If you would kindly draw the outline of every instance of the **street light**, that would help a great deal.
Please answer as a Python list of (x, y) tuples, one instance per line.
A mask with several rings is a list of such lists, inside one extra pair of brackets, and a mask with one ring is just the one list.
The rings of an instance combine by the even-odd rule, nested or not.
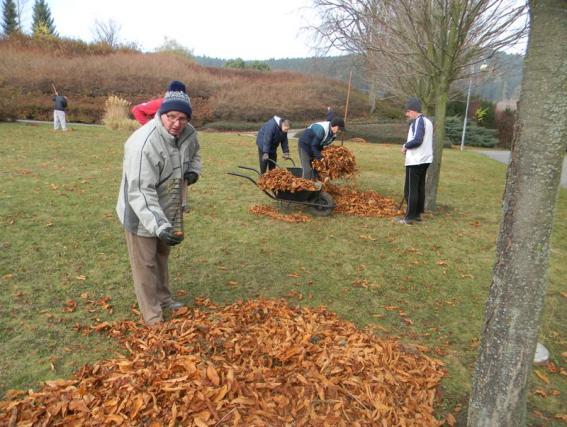
[[(468, 115), (469, 104), (472, 84), (472, 75), (469, 79), (468, 89), (467, 96), (465, 114), (464, 118), (462, 134), (460, 150), (463, 151), (464, 149), (464, 145), (466, 130)], [(488, 69), (488, 65), (484, 63), (480, 65), (480, 71), (484, 72)]]

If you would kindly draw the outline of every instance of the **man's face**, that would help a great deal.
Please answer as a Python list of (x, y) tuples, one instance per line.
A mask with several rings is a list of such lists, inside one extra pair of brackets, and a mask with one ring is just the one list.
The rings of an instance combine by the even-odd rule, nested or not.
[(337, 124), (336, 126), (332, 126), (331, 129), (334, 135), (338, 135), (341, 131), (339, 126)]
[(410, 121), (413, 120), (419, 116), (419, 113), (416, 112), (412, 110), (407, 110), (406, 109), (405, 114), (406, 119)]
[(167, 131), (172, 135), (176, 137), (180, 136), (183, 131), (188, 123), (188, 118), (186, 114), (182, 112), (176, 111), (171, 111), (161, 115), (161, 119), (162, 123)]
[(289, 130), (289, 126), (287, 125), (282, 125), (282, 127), (281, 128), (284, 133), (287, 133)]

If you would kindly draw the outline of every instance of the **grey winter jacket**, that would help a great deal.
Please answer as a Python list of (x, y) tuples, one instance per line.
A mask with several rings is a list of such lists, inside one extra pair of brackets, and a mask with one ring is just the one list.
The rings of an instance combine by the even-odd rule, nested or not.
[(186, 185), (183, 179), (185, 172), (190, 171), (201, 174), (201, 161), (196, 130), (189, 123), (178, 139), (169, 134), (162, 124), (158, 114), (153, 119), (133, 133), (124, 145), (123, 173), (116, 210), (121, 223), (125, 229), (140, 236), (155, 237), (165, 228), (172, 225), (173, 219), (178, 211), (179, 193), (174, 194), (173, 188)]

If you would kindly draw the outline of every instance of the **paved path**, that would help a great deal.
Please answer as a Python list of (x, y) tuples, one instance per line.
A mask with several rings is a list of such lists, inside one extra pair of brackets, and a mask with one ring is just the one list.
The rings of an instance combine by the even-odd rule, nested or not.
[[(27, 120), (29, 119), (19, 119), (15, 121), (19, 123), (40, 124), (49, 124), (53, 125), (53, 121)], [(105, 125), (97, 124), (78, 123), (72, 122), (66, 122), (67, 126), (90, 126), (101, 127)]]
[[(479, 153), (498, 161), (505, 164), (508, 164), (510, 160), (510, 151), (504, 151), (492, 150), (490, 151), (479, 151)], [(561, 178), (560, 185), (563, 187), (567, 188), (567, 158), (564, 158)]]

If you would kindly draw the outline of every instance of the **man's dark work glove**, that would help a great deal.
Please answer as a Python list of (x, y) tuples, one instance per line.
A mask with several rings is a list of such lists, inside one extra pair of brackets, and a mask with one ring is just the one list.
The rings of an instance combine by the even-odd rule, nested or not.
[(182, 242), (184, 238), (183, 234), (182, 233), (176, 234), (173, 229), (172, 227), (168, 227), (161, 231), (158, 237), (164, 243), (169, 246), (174, 246)]
[(185, 173), (184, 177), (187, 182), (188, 185), (191, 185), (197, 182), (199, 178), (199, 176), (197, 173), (189, 171)]
[(262, 161), (267, 161), (269, 158), (269, 154), (267, 153), (263, 153), (262, 157)]

